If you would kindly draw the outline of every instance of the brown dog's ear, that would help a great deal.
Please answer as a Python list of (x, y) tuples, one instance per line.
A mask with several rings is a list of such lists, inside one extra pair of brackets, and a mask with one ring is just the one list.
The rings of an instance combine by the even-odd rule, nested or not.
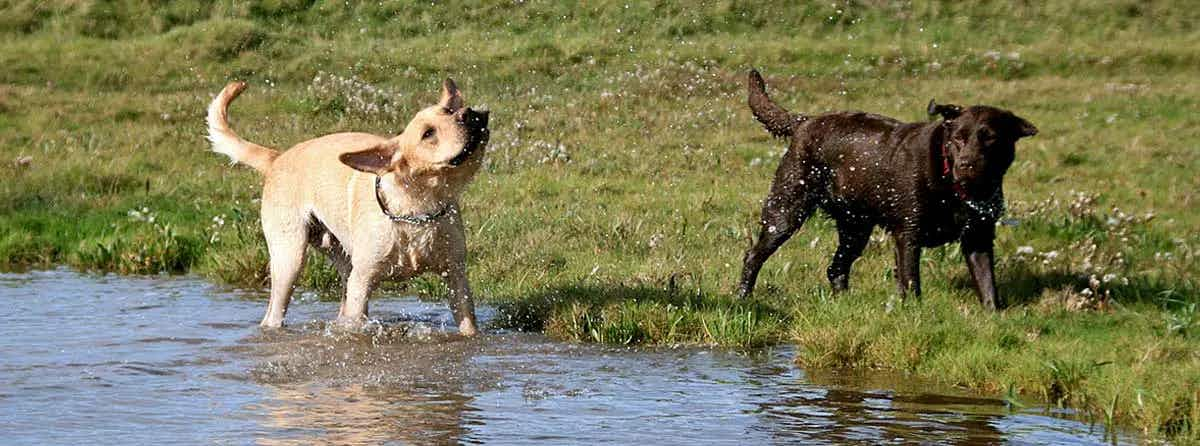
[(962, 112), (962, 107), (951, 104), (936, 104), (935, 100), (932, 98), (927, 107), (927, 113), (930, 115), (939, 115), (944, 119), (956, 119)]
[(373, 173), (379, 175), (385, 174), (393, 169), (392, 160), (396, 150), (396, 145), (388, 142), (376, 146), (366, 150), (344, 153), (339, 156), (339, 160), (344, 164), (356, 170), (368, 173)]
[(448, 78), (444, 81), (439, 105), (446, 109), (452, 114), (462, 108), (464, 104), (464, 100), (461, 93), (452, 79)]
[(1021, 137), (1030, 137), (1035, 135), (1038, 133), (1038, 129), (1031, 123), (1024, 119), (1017, 117), (1018, 125), (1018, 131)]

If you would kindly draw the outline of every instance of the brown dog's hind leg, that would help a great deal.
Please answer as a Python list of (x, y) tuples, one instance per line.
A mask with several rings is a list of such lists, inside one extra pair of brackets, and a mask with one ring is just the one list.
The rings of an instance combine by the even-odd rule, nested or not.
[[(742, 298), (748, 297), (753, 291), (758, 274), (764, 262), (799, 229), (814, 210), (816, 205), (816, 198), (797, 187), (773, 187), (771, 195), (765, 200), (762, 213), (760, 234), (756, 243), (744, 254), (744, 262), (738, 294)], [(805, 183), (799, 180), (798, 184)]]
[(836, 292), (845, 290), (849, 288), (849, 277), (853, 263), (860, 257), (868, 242), (874, 225), (867, 224), (843, 222), (845, 220), (837, 220), (838, 240), (838, 247), (827, 270), (827, 276), (832, 288)]

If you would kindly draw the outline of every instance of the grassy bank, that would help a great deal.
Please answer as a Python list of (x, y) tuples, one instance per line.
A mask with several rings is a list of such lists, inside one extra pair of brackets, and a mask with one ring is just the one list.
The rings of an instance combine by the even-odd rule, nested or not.
[[(1049, 1), (1020, 7), (1001, 2), (815, 3), (752, 6), (595, 3), (580, 9), (545, 3), (374, 4), (354, 7), (294, 1), (178, 2), (159, 9), (139, 1), (0, 2), (0, 174), (0, 265), (8, 269), (61, 265), (126, 273), (195, 272), (236, 286), (264, 287), (266, 256), (257, 225), (258, 175), (207, 152), (202, 123), (204, 105), (229, 78), (247, 79), (252, 86), (232, 109), (234, 127), (249, 140), (280, 147), (332, 131), (393, 132), (433, 99), (440, 78), (454, 76), (472, 103), (492, 106), (493, 136), (485, 168), (465, 197), (472, 280), (482, 300), (501, 307), (501, 326), (547, 331), (559, 339), (644, 344), (694, 343), (742, 346), (797, 342), (804, 366), (892, 369), (997, 394), (1024, 393), (1078, 408), (1093, 417), (1181, 440), (1200, 438), (1200, 217), (1193, 209), (1200, 201), (1200, 128), (1194, 119), (1200, 97), (1200, 10), (1168, 2)], [(1005, 188), (1011, 215), (1019, 224), (998, 229), (999, 287), (1015, 305), (999, 315), (979, 311), (956, 248), (929, 249), (922, 260), (925, 298), (888, 306), (893, 288), (891, 244), (879, 232), (855, 268), (850, 293), (831, 297), (823, 272), (837, 240), (831, 221), (816, 217), (764, 267), (755, 299), (739, 302), (730, 296), (782, 143), (769, 138), (744, 108), (743, 75), (751, 65), (764, 71), (778, 101), (797, 111), (861, 109), (918, 121), (929, 98), (956, 103), (989, 103), (1014, 110), (1041, 128), (1039, 136), (1021, 142)], [(328, 290), (337, 284), (329, 267), (310, 261), (304, 285)], [(435, 297), (444, 292), (435, 280), (420, 280), (408, 290)]]

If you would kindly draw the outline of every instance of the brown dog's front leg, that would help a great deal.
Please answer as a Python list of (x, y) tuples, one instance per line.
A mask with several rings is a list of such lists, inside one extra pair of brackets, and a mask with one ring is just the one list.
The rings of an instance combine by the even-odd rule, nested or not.
[(994, 277), (993, 254), (990, 252), (973, 252), (964, 254), (968, 268), (971, 273), (981, 304), (986, 308), (990, 310), (997, 310), (1003, 307), (1003, 303), (998, 294), (995, 284)]
[(921, 292), (919, 272), (919, 262), (921, 249), (914, 236), (910, 234), (897, 234), (894, 238), (896, 249), (896, 258), (898, 289), (902, 299), (906, 297), (910, 290), (914, 296), (920, 296)]
[(1004, 304), (995, 285), (993, 244), (994, 236), (994, 228), (989, 223), (985, 229), (979, 233), (968, 231), (963, 238), (961, 245), (963, 255), (973, 279), (978, 296), (982, 305), (989, 310), (997, 310), (1003, 308)]
[(447, 271), (443, 276), (445, 283), (449, 290), (449, 303), (454, 319), (458, 325), (460, 334), (464, 336), (475, 336), (478, 331), (472, 292), (470, 288), (465, 267), (461, 265)]

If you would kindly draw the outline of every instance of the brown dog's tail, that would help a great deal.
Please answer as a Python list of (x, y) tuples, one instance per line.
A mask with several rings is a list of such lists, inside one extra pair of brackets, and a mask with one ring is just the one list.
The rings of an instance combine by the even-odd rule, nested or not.
[(774, 137), (791, 137), (794, 125), (803, 120), (801, 116), (789, 112), (774, 102), (766, 93), (764, 80), (757, 70), (751, 69), (748, 78), (748, 103), (753, 114)]
[(238, 81), (229, 83), (209, 105), (207, 115), (208, 138), (212, 145), (212, 150), (230, 157), (232, 162), (245, 164), (252, 167), (262, 173), (266, 173), (275, 158), (279, 155), (278, 151), (241, 139), (229, 126), (227, 118), (228, 105), (247, 87), (245, 82)]

